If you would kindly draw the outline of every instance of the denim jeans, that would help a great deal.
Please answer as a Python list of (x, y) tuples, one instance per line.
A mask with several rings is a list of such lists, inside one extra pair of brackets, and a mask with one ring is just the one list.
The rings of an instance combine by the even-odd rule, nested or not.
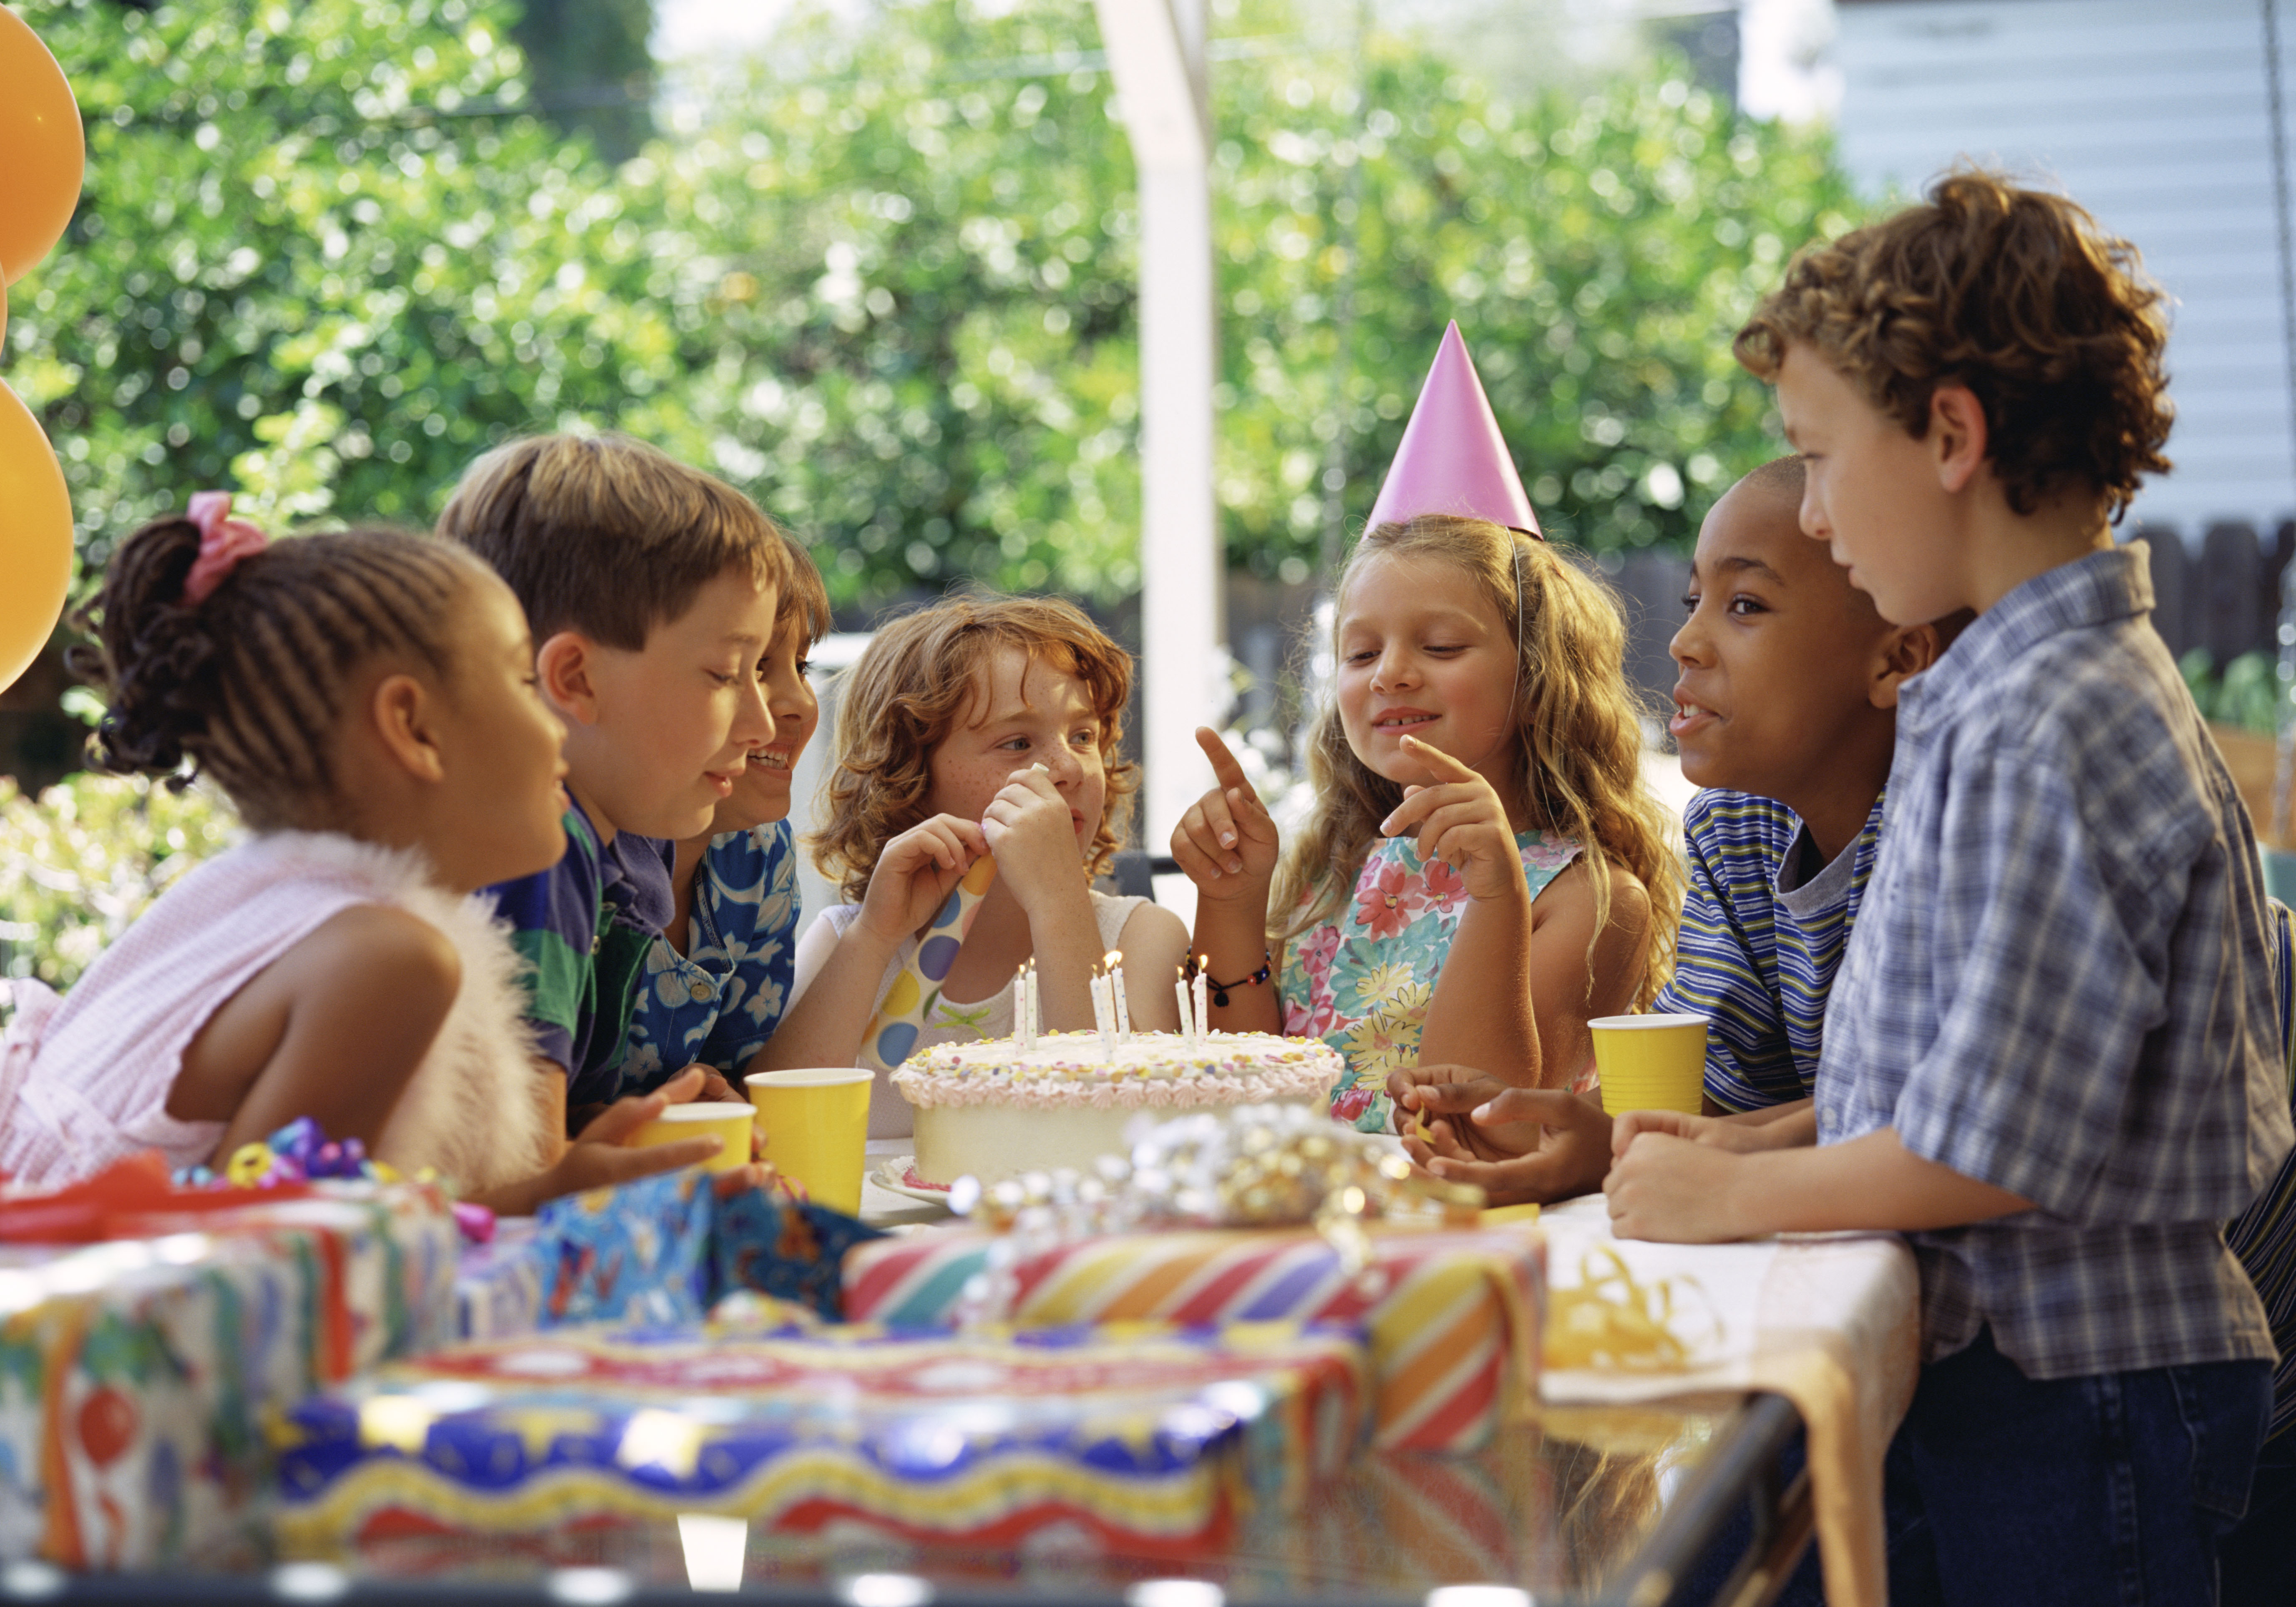
[[(2032, 1381), (1996, 1349), (1987, 1330), (1968, 1349), (1925, 1367), (1912, 1406), (1885, 1459), (1885, 1506), (1891, 1606), (2131, 1607), (2218, 1602), (2218, 1543), (2243, 1513), (2272, 1393), (2267, 1362), (2216, 1363), (2053, 1381)], [(1816, 1604), (1822, 1596), (1814, 1546), (1790, 1578), (1781, 1603)], [(1717, 1557), (1694, 1579), (1693, 1601), (1722, 1583)], [(2279, 1545), (2296, 1546), (2284, 1529)], [(1751, 1531), (1741, 1523), (1738, 1547)]]
[[(1926, 1366), (1900, 1437), (1904, 1455), (1890, 1528), (1905, 1537), (1891, 1556), (1892, 1601), (1907, 1607), (1931, 1591), (1953, 1604), (2064, 1603), (2128, 1607), (2217, 1603), (2219, 1542), (2243, 1515), (2272, 1396), (2268, 1362), (2226, 1362), (2046, 1381), (2031, 1380), (1996, 1349), (1988, 1329), (1968, 1349)], [(1907, 1522), (1906, 1503), (1918, 1503), (1920, 1523)]]
[(2221, 1549), (2224, 1607), (2288, 1607), (2296, 1602), (2296, 1430), (2291, 1430), (2267, 1442), (2258, 1458), (2247, 1513), (2237, 1529), (2226, 1537)]

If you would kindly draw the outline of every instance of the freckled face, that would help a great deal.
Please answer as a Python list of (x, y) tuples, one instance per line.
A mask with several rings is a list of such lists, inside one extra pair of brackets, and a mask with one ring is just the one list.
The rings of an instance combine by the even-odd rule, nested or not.
[(1461, 566), (1440, 558), (1381, 553), (1360, 564), (1349, 580), (1337, 627), (1337, 695), (1342, 726), (1352, 751), (1374, 772), (1401, 785), (1428, 785), (1436, 778), (1402, 747), (1407, 734), (1476, 768), (1505, 797), (1513, 797), (1519, 749), (1513, 720), (1515, 645), (1511, 626)]
[(1106, 778), (1100, 744), (1103, 726), (1083, 683), (1072, 675), (1010, 647), (995, 656), (972, 704), (974, 721), (959, 725), (936, 747), (928, 764), (931, 782), (925, 811), (977, 822), (1006, 783), (1040, 762), (1070, 807), (1081, 853), (1097, 833), (1106, 799)]

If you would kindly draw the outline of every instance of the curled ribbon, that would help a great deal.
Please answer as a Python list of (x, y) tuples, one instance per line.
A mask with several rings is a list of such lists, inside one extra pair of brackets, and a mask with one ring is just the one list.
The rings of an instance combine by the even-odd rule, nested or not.
[(192, 495), (185, 517), (201, 531), (199, 554), (185, 578), (182, 596), (186, 606), (202, 605), (241, 561), (264, 549), (267, 539), (252, 523), (230, 517), (231, 496), (228, 492), (207, 491)]

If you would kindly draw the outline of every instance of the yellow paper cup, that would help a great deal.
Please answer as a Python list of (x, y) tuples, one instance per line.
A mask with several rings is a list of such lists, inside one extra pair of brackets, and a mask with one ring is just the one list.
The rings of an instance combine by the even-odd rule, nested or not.
[(648, 1147), (706, 1137), (718, 1138), (721, 1144), (720, 1153), (701, 1164), (712, 1173), (733, 1170), (750, 1163), (755, 1110), (728, 1102), (702, 1102), (668, 1106), (660, 1116), (644, 1125), (625, 1142), (629, 1147)]
[(849, 1215), (858, 1214), (873, 1071), (864, 1068), (787, 1069), (750, 1075), (744, 1079), (762, 1132), (762, 1156), (783, 1175), (801, 1183), (812, 1200)]
[(1606, 1113), (1615, 1116), (1636, 1110), (1665, 1110), (1693, 1114), (1702, 1112), (1708, 1023), (1702, 1015), (1659, 1013), (1595, 1018), (1589, 1022), (1600, 1079), (1601, 1103)]

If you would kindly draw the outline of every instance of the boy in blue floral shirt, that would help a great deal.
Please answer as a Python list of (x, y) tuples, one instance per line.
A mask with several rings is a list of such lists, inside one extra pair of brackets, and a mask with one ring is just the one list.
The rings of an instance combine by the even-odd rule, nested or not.
[(2115, 548), (2108, 521), (2167, 461), (2163, 298), (2136, 274), (2134, 252), (2068, 201), (1965, 170), (1939, 181), (1925, 203), (1803, 253), (1737, 339), (1742, 361), (1777, 386), (1781, 418), (1808, 472), (1800, 520), (1891, 622), (1978, 615), (1937, 666), (1901, 689), (1887, 832), (1828, 1006), (1812, 1116), (1754, 1126), (1648, 1111), (1620, 1119), (1607, 1196), (1621, 1235), (1687, 1241), (1854, 1227), (1907, 1232), (1921, 1266), (1924, 1370), (1897, 1446), (1923, 1544), (1891, 1554), (1898, 1600), (2203, 1602), (2215, 1599), (2219, 1537), (2242, 1514), (2269, 1401), (2274, 1343), (2263, 1308), (2222, 1231), (2272, 1177), (2292, 1144), (2259, 861), (2251, 823), (2157, 631), (2143, 545)]
[(750, 753), (748, 767), (716, 812), (707, 832), (676, 842), (668, 878), (676, 906), (647, 951), (622, 1062), (622, 1093), (650, 1092), (690, 1064), (706, 1068), (704, 1098), (742, 1100), (739, 1079), (777, 1027), (791, 990), (800, 903), (791, 809), (793, 770), (819, 719), (819, 704), (808, 681), (807, 654), (831, 624), (826, 590), (808, 554), (783, 534), (788, 565), (771, 647), (758, 667), (774, 726), (771, 742)]

